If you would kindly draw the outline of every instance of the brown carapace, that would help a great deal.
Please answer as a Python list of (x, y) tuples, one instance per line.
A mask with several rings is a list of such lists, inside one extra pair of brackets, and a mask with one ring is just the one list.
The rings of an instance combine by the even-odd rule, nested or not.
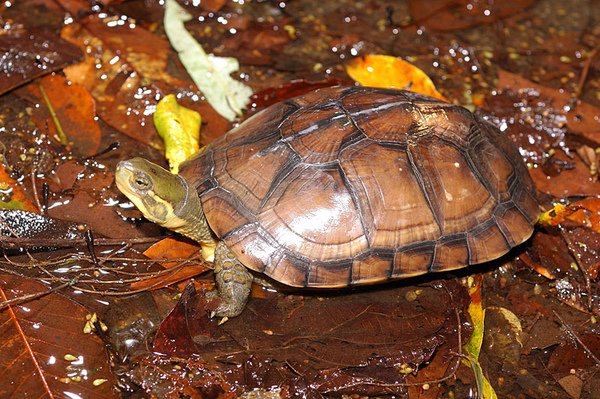
[(180, 174), (196, 186), (210, 227), (227, 245), (244, 265), (287, 285), (313, 287), (338, 287), (381, 282), (431, 272), (450, 270), (498, 258), (531, 236), (538, 214), (534, 185), (518, 152), (501, 132), (464, 108), (410, 92), (360, 87), (336, 87), (323, 89), (272, 106), (258, 113), (211, 145), (209, 149), (188, 162)]

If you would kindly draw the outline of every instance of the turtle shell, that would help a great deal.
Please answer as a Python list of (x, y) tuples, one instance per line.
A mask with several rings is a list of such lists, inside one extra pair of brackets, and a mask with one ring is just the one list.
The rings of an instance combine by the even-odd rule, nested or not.
[(464, 108), (411, 92), (361, 87), (334, 87), (319, 90), (274, 105), (256, 114), (212, 144), (208, 149), (187, 163), (182, 173), (198, 190), (209, 225), (246, 266), (287, 285), (313, 287), (334, 287), (381, 282), (425, 273), (449, 270), (498, 258), (531, 236), (538, 212), (534, 185), (518, 152), (501, 132)]

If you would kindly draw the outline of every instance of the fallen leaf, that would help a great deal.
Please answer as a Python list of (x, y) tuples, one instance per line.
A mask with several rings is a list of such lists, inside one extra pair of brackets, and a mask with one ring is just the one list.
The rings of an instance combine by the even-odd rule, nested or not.
[[(67, 391), (70, 397), (93, 398), (118, 398), (115, 378), (111, 371), (104, 344), (97, 336), (83, 333), (87, 310), (82, 306), (58, 293), (51, 293), (43, 297), (20, 305), (9, 305), (0, 312), (0, 338), (3, 343), (0, 353), (2, 368), (2, 384), (0, 384), (0, 397), (12, 398), (35, 397), (64, 397)], [(0, 275), (0, 300), (5, 301), (27, 294), (33, 294), (49, 290), (47, 286), (22, 277)], [(92, 382), (99, 379), (105, 379), (106, 383), (96, 386)]]
[(184, 107), (178, 104), (176, 98), (173, 94), (169, 94), (158, 102), (154, 116), (154, 123), (158, 133), (165, 143), (165, 157), (169, 162), (171, 173), (178, 174), (180, 164), (197, 152), (200, 149), (199, 144), (201, 117), (199, 113)]
[(507, 90), (533, 90), (543, 97), (551, 100), (551, 105), (558, 110), (563, 110), (566, 119), (567, 125), (572, 131), (577, 132), (587, 138), (596, 142), (600, 142), (600, 118), (596, 117), (600, 114), (600, 108), (594, 106), (585, 102), (579, 101), (573, 103), (572, 97), (569, 93), (541, 85), (530, 81), (516, 74), (500, 69), (498, 72), (498, 79), (497, 88)]
[(49, 136), (54, 137), (74, 153), (83, 156), (90, 156), (96, 154), (100, 146), (101, 130), (96, 118), (95, 102), (87, 90), (81, 85), (67, 82), (65, 78), (59, 75), (49, 75), (27, 86), (18, 92), (26, 97), (35, 104), (40, 106), (33, 107), (33, 119), (40, 130), (47, 132)]
[(568, 221), (572, 222), (581, 226), (589, 228), (594, 231), (600, 233), (600, 198), (589, 198), (575, 202), (566, 206), (560, 203), (558, 203), (550, 210), (542, 214), (539, 221), (541, 225), (552, 226), (557, 226)]
[(595, 356), (597, 360), (600, 356), (600, 336), (595, 332), (587, 332), (578, 336), (585, 347), (573, 340), (563, 340), (560, 345), (555, 348), (549, 358), (546, 366), (555, 378), (559, 379), (567, 375), (571, 374), (571, 370), (582, 370), (600, 366), (592, 356)]
[(4, 165), (0, 164), (0, 209), (25, 210), (23, 211), (40, 212), (22, 189), (20, 184), (10, 177), (5, 168)]
[(523, 331), (520, 319), (511, 311), (505, 307), (495, 306), (490, 306), (485, 308), (485, 329), (483, 345), (487, 359), (492, 359), (498, 364), (503, 364), (502, 369), (507, 371), (518, 372), (519, 362), (523, 345)]
[(81, 47), (85, 52), (86, 56), (82, 63), (65, 68), (64, 73), (71, 82), (80, 84), (86, 88), (95, 99), (98, 116), (105, 122), (121, 132), (143, 143), (151, 145), (154, 149), (162, 149), (162, 142), (155, 131), (151, 116), (158, 100), (163, 95), (158, 86), (154, 84), (151, 77), (142, 76), (128, 65), (117, 52), (114, 52), (86, 27), (90, 27), (96, 32), (106, 29), (105, 24), (94, 15), (85, 20), (85, 26), (76, 23), (65, 26), (61, 32), (63, 38)]
[(2, 79), (0, 79), (0, 95), (14, 88), (39, 77), (60, 69), (69, 64), (79, 61), (82, 57), (82, 52), (75, 46), (50, 32), (31, 30), (21, 30), (11, 29), (0, 35), (0, 49), (3, 53), (0, 59), (0, 69), (2, 73)]
[(243, 110), (249, 102), (249, 98), (252, 94), (252, 90), (247, 86), (231, 77), (230, 74), (238, 70), (239, 66), (238, 62), (235, 58), (227, 57), (217, 57), (211, 54), (206, 54), (202, 47), (185, 28), (184, 23), (193, 17), (174, 0), (167, 0), (166, 5), (164, 23), (164, 29), (174, 49), (178, 52), (180, 60), (196, 84), (213, 108), (228, 120), (232, 120), (241, 115)]
[(355, 58), (346, 65), (346, 70), (349, 76), (363, 86), (404, 89), (413, 91), (439, 99), (443, 101), (447, 101), (436, 89), (430, 78), (419, 68), (399, 58), (385, 55), (368, 55)]
[[(252, 298), (242, 314), (220, 326), (206, 315), (206, 301), (201, 295), (188, 296), (178, 304), (179, 309), (162, 323), (154, 343), (154, 351), (168, 355), (182, 357), (201, 354), (213, 373), (223, 373), (224, 378), (244, 390), (277, 386), (288, 386), (291, 393), (305, 392), (307, 380), (315, 393), (380, 395), (405, 392), (406, 373), (399, 372), (400, 365), (406, 365), (402, 370), (418, 370), (436, 352), (436, 348), (447, 343), (455, 351), (458, 338), (456, 309), (466, 307), (466, 291), (455, 281), (446, 281), (446, 290), (426, 286), (418, 287), (416, 299), (408, 300), (415, 287), (404, 287), (339, 294), (323, 297), (275, 294), (267, 299)], [(450, 357), (441, 357), (447, 362), (454, 360)]]
[(514, 14), (522, 13), (524, 9), (534, 4), (536, 0), (504, 0), (499, 2), (491, 1), (449, 0), (432, 0), (428, 1), (416, 0), (410, 0), (408, 4), (410, 15), (413, 21), (419, 25), (431, 30), (442, 31), (455, 31), (468, 28), (482, 24), (491, 24)]
[(164, 261), (159, 263), (166, 269), (173, 268), (182, 264), (188, 263), (189, 265), (180, 268), (172, 274), (159, 276), (154, 278), (132, 283), (131, 288), (135, 290), (144, 289), (159, 289), (178, 282), (184, 281), (208, 270), (200, 256), (200, 248), (199, 244), (168, 237), (154, 244), (144, 252), (144, 255), (151, 259)]
[(580, 399), (581, 393), (583, 386), (583, 380), (575, 375), (568, 375), (559, 379), (558, 382), (565, 391), (574, 399)]

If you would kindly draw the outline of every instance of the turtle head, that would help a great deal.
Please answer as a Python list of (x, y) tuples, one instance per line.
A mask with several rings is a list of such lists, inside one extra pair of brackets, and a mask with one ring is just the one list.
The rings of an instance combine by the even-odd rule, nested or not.
[(196, 191), (187, 182), (183, 177), (173, 174), (161, 167), (143, 158), (133, 158), (126, 161), (121, 161), (117, 166), (115, 177), (116, 184), (119, 190), (128, 197), (147, 219), (162, 226), (189, 236), (187, 232), (191, 226), (202, 213), (200, 202)]
[(202, 209), (200, 199), (196, 190), (183, 177), (173, 174), (161, 167), (145, 159), (139, 157), (119, 162), (116, 169), (115, 178), (116, 184), (119, 190), (128, 197), (147, 219), (160, 225), (203, 243), (203, 256), (208, 260), (212, 260), (215, 243)]

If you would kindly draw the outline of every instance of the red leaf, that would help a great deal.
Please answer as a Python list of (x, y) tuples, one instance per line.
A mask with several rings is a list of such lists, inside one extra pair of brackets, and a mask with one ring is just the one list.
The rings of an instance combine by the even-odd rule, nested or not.
[[(0, 386), (0, 397), (11, 398), (38, 397), (64, 397), (65, 392), (84, 398), (118, 398), (117, 392), (113, 387), (116, 383), (111, 371), (102, 341), (95, 335), (85, 335), (82, 330), (86, 319), (86, 309), (57, 293), (52, 293), (22, 305), (10, 305), (0, 313), (0, 338), (3, 343), (0, 351), (1, 377), (3, 382)], [(31, 294), (48, 290), (48, 287), (24, 278), (2, 275), (0, 279), (0, 300), (5, 301), (26, 294)], [(105, 379), (109, 381), (96, 387), (91, 383), (98, 379)], [(64, 358), (68, 354), (79, 359), (76, 363)], [(82, 380), (76, 383), (77, 376)]]

